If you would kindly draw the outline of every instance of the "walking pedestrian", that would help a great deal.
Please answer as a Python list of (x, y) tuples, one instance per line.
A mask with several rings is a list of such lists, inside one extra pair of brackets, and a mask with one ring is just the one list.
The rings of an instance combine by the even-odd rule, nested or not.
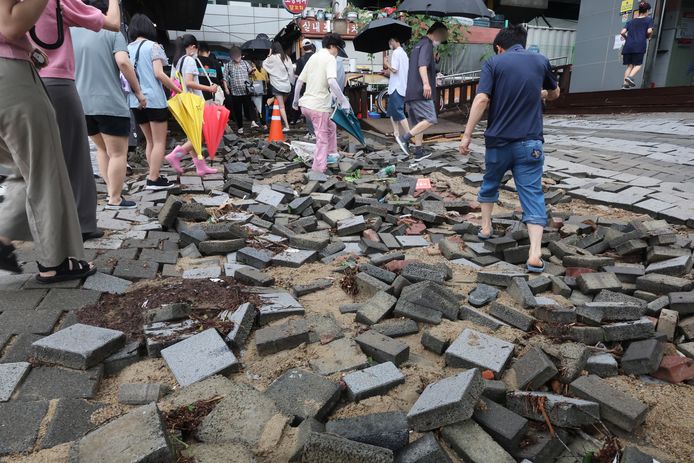
[[(120, 12), (118, 0), (109, 0), (107, 11), (105, 15), (98, 9), (79, 0), (48, 0), (48, 5), (36, 24), (32, 38), (37, 47), (41, 47), (48, 57), (48, 65), (39, 71), (47, 90), (56, 113), (60, 134), (62, 148), (74, 196), (84, 240), (102, 237), (104, 232), (97, 228), (96, 211), (97, 198), (85, 117), (75, 83), (75, 60), (70, 27), (82, 27), (96, 32), (105, 29), (116, 32), (120, 30)], [(44, 42), (53, 40), (57, 36), (55, 42)]]
[(256, 90), (252, 99), (259, 115), (259, 123), (262, 123), (263, 130), (267, 130), (266, 117), (266, 110), (267, 102), (270, 97), (269, 92), (269, 76), (266, 71), (262, 66), (262, 61), (256, 60), (258, 61), (253, 62), (253, 73), (251, 76), (253, 80), (254, 87)]
[[(210, 79), (211, 83), (216, 85), (220, 88), (223, 88), (223, 74), (222, 65), (211, 52), (208, 42), (201, 41), (199, 44), (198, 57), (199, 71), (199, 75), (204, 75)], [(203, 98), (207, 101), (214, 101), (216, 95), (207, 91), (203, 91)]]
[(395, 139), (400, 137), (402, 128), (402, 134), (408, 133), (410, 129), (405, 112), (405, 99), (407, 88), (407, 80), (409, 69), (409, 59), (398, 38), (394, 37), (389, 40), (389, 46), (392, 51), (390, 56), (390, 60), (386, 61), (384, 67), (389, 74), (387, 115), (390, 117), (393, 127)]
[(230, 49), (231, 60), (224, 66), (224, 77), (229, 89), (230, 94), (227, 100), (227, 107), (232, 113), (237, 126), (237, 133), (240, 135), (244, 133), (243, 117), (244, 111), (247, 117), (251, 122), (251, 128), (255, 129), (259, 127), (257, 123), (257, 112), (252, 101), (253, 81), (252, 76), (254, 72), (253, 65), (247, 61), (242, 59), (242, 51), (239, 47), (235, 46)]
[(0, 205), (0, 269), (21, 274), (12, 240), (33, 240), (38, 262), (37, 282), (46, 283), (84, 278), (97, 272), (93, 264), (81, 260), (84, 254), (79, 221), (65, 161), (61, 152), (60, 136), (55, 112), (32, 61), (38, 65), (45, 64), (45, 54), (33, 50), (27, 34), (43, 12), (49, 0), (0, 0), (0, 96), (0, 165), (10, 168), (12, 173), (5, 182), (7, 188), (4, 201)]
[(141, 108), (138, 99), (131, 93), (129, 97), (129, 106), (137, 123), (145, 137), (146, 143), (145, 153), (149, 168), (146, 183), (146, 190), (166, 190), (174, 187), (175, 183), (160, 174), (161, 166), (164, 160), (167, 139), (169, 112), (167, 105), (167, 97), (161, 85), (175, 94), (181, 91), (174, 81), (164, 72), (164, 66), (168, 65), (168, 59), (162, 47), (157, 41), (157, 33), (156, 28), (152, 22), (146, 15), (136, 14), (131, 19), (128, 30), (129, 39), (128, 52), (132, 60), (135, 72), (144, 95), (147, 101), (147, 108)]
[(527, 32), (520, 24), (500, 30), (493, 43), (496, 55), (484, 63), (476, 95), (460, 146), (460, 152), (464, 155), (469, 154), (472, 132), (488, 109), (488, 121), (485, 136), (486, 151), (485, 158), (485, 173), (478, 197), (482, 210), (482, 226), (478, 236), (482, 241), (492, 237), (492, 213), (494, 205), (498, 200), (500, 183), (506, 172), (511, 170), (523, 212), (523, 222), (527, 225), (530, 247), (527, 268), (529, 272), (540, 273), (544, 271), (545, 265), (541, 257), (542, 228), (548, 223), (542, 187), (542, 177), (544, 160), (543, 143), (542, 99), (553, 100), (559, 97), (560, 90), (548, 60), (541, 54), (526, 51)]
[(425, 153), (422, 146), (424, 132), (438, 122), (435, 104), (437, 100), (436, 83), (436, 65), (434, 55), (434, 48), (447, 40), (448, 32), (446, 25), (440, 22), (435, 22), (428, 30), (426, 35), (413, 47), (410, 58), (405, 99), (409, 115), (409, 122), (411, 129), (404, 134), (396, 138), (397, 143), (405, 154), (410, 155), (409, 150), (410, 141), (414, 139), (415, 147), (415, 160), (419, 161), (430, 156), (430, 153)]
[[(312, 41), (308, 39), (304, 39), (302, 42), (303, 55), (298, 59), (296, 63), (296, 67), (295, 76), (298, 78), (309, 59), (315, 54), (316, 48)], [(310, 118), (306, 117), (305, 119), (308, 133), (306, 134), (305, 138), (310, 140), (315, 138), (315, 130), (311, 122)]]
[[(327, 168), (328, 153), (337, 153), (336, 132), (336, 124), (330, 120), (333, 96), (343, 110), (350, 109), (349, 101), (344, 95), (337, 81), (337, 70), (336, 57), (345, 44), (339, 35), (329, 32), (322, 40), (322, 47), (307, 63), (297, 81), (293, 99), (293, 107), (297, 110), (300, 106), (304, 115), (311, 119), (316, 132), (316, 146), (312, 169), (319, 172), (325, 172)], [(305, 93), (300, 96), (305, 83), (306, 85)]]
[(271, 93), (276, 99), (278, 103), (282, 120), (285, 126), (283, 130), (286, 132), (290, 130), (285, 103), (286, 98), (292, 92), (293, 75), (293, 65), (291, 60), (286, 54), (280, 42), (273, 42), (269, 56), (263, 62), (263, 67), (267, 72), (270, 79)]
[[(198, 41), (192, 34), (185, 34), (177, 39), (176, 48), (176, 54), (174, 60), (176, 64), (172, 72), (178, 72), (183, 80), (185, 91), (195, 94), (203, 98), (203, 90), (215, 94), (218, 87), (213, 84), (209, 86), (203, 85), (199, 82), (199, 70), (197, 62), (198, 46)], [(204, 158), (200, 159), (194, 149), (192, 143), (189, 139), (182, 145), (176, 146), (165, 158), (179, 174), (183, 174), (183, 169), (181, 165), (181, 160), (186, 154), (190, 154), (196, 169), (197, 175), (201, 177), (218, 172), (217, 168), (212, 168), (207, 165)]]
[(649, 14), (651, 6), (648, 2), (642, 1), (639, 5), (638, 12), (635, 12), (632, 20), (628, 21), (626, 25), (621, 31), (621, 35), (626, 41), (622, 49), (623, 63), (626, 67), (623, 85), (624, 89), (635, 87), (636, 83), (633, 78), (641, 69), (648, 44), (648, 40), (652, 37), (654, 24), (653, 19)]
[[(121, 86), (119, 71), (125, 77), (141, 108), (146, 108), (146, 99), (140, 87), (128, 55), (126, 40), (122, 33), (103, 30), (95, 32), (80, 28), (71, 29), (75, 54), (76, 74), (76, 84), (86, 118), (87, 132), (97, 148), (97, 159), (101, 176), (107, 185), (108, 199), (105, 208), (111, 210), (132, 209), (136, 208), (136, 203), (122, 197), (122, 190), (126, 175), (127, 164), (128, 138), (130, 130), (130, 112), (128, 102)], [(88, 0), (90, 5), (105, 11), (107, 7), (107, 0)]]

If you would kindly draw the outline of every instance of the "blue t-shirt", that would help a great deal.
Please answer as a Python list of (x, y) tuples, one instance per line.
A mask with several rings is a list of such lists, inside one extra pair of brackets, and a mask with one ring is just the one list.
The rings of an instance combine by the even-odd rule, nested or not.
[(543, 140), (541, 89), (552, 90), (557, 89), (557, 81), (552, 72), (549, 61), (543, 55), (526, 51), (521, 45), (515, 45), (504, 53), (491, 58), (484, 63), (477, 92), (487, 94), (490, 99), (488, 114), (488, 124), (485, 135), (486, 147), (500, 147), (516, 141), (531, 140)]
[(648, 29), (653, 28), (654, 23), (652, 17), (646, 16), (647, 17), (636, 18), (628, 21), (625, 27), (627, 34), (626, 42), (622, 51), (623, 54), (642, 54), (646, 52), (647, 48), (647, 33)]

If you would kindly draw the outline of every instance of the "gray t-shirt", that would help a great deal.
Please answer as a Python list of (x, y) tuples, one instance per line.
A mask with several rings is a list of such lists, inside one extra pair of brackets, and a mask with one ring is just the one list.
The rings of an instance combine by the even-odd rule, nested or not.
[(119, 69), (115, 61), (115, 52), (127, 52), (127, 43), (122, 33), (103, 30), (99, 32), (94, 32), (80, 28), (70, 28), (75, 52), (76, 85), (82, 104), (85, 115), (92, 116), (105, 116), (130, 117), (128, 102), (121, 86), (119, 75)]
[(419, 67), (426, 66), (429, 83), (432, 89), (432, 99), (435, 99), (436, 85), (436, 72), (433, 48), (433, 43), (429, 38), (425, 36), (413, 47), (410, 57), (407, 82), (406, 101), (426, 100), (423, 94), (423, 83), (419, 71)]

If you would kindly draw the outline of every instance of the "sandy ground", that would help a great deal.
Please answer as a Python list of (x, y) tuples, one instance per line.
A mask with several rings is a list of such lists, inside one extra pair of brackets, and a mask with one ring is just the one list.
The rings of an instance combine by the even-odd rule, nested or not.
[[(645, 422), (633, 435), (619, 436), (623, 441), (638, 445), (651, 452), (663, 462), (690, 463), (694, 454), (694, 388), (688, 386), (648, 384), (636, 378), (620, 376), (607, 380), (615, 387), (648, 404), (650, 409)], [(402, 368), (407, 380), (384, 396), (373, 397), (357, 403), (341, 402), (332, 415), (333, 419), (378, 412), (400, 410), (407, 412), (427, 384), (456, 372), (444, 366), (443, 358), (424, 349), (420, 342), (421, 333), (399, 338), (410, 346), (410, 359)], [(340, 314), (339, 305), (361, 300), (345, 294), (339, 287), (341, 276), (332, 265), (313, 263), (298, 269), (272, 268), (266, 270), (276, 278), (277, 286), (287, 289), (294, 285), (309, 283), (318, 278), (334, 278), (333, 287), (299, 298), (308, 315), (331, 315), (348, 336), (354, 337), (365, 328), (355, 322), (355, 314)], [(309, 361), (324, 355), (325, 347), (320, 344), (303, 345), (294, 349), (267, 356), (257, 355), (253, 335), (241, 355), (245, 371), (232, 375), (232, 379), (245, 382), (263, 391), (276, 378), (289, 368), (310, 369)], [(114, 376), (104, 378), (95, 401), (108, 405), (91, 416), (94, 423), (101, 424), (125, 413), (133, 407), (117, 404), (117, 393), (121, 384), (133, 382), (161, 382), (176, 390), (178, 385), (162, 359), (144, 359)], [(269, 432), (262, 445), (264, 461), (279, 461), (277, 455), (284, 454), (294, 437), (295, 430), (286, 428), (282, 422), (272, 423), (276, 432)], [(591, 205), (574, 199), (570, 204), (553, 205), (554, 210), (581, 215), (607, 215), (629, 220), (639, 217), (638, 214), (602, 206)], [(451, 178), (435, 172), (431, 177), (435, 187), (451, 198), (473, 199), (477, 189), (464, 184), (462, 177)], [(10, 456), (0, 461), (16, 463), (61, 463), (67, 461), (68, 444), (64, 444), (26, 456)], [(446, 284), (455, 291), (467, 294), (475, 285), (475, 272), (454, 265), (454, 277)], [(465, 321), (445, 321), (434, 329), (455, 338), (466, 326), (488, 334), (492, 331)], [(493, 335), (517, 344), (516, 355), (524, 350), (529, 334), (511, 328), (502, 328)], [(432, 263), (441, 262), (442, 258), (435, 246), (407, 251), (407, 258)], [(502, 190), (498, 212), (508, 212), (519, 208), (517, 195)], [(301, 181), (303, 171), (297, 170), (268, 179), (262, 183), (279, 182), (296, 183)], [(466, 219), (474, 222), (479, 219), (479, 214), (470, 214)], [(343, 374), (337, 373), (330, 378), (338, 381)], [(412, 433), (411, 441), (419, 436)], [(421, 329), (431, 328), (422, 324)], [(452, 456), (455, 462), (462, 461)], [(507, 297), (502, 293), (501, 300)]]

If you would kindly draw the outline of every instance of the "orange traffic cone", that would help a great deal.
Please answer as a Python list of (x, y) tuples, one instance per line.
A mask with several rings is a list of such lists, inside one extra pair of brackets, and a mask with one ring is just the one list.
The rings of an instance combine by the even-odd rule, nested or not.
[(275, 98), (273, 106), (273, 110), (271, 120), (268, 142), (279, 141), (284, 142), (285, 140), (282, 124), (280, 111), (277, 99)]

